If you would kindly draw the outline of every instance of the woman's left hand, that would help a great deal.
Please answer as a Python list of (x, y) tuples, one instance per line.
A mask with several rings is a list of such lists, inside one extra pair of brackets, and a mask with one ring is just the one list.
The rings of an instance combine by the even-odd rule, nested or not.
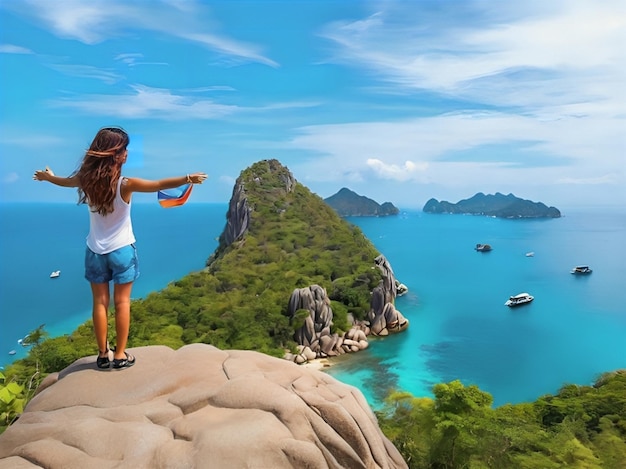
[(205, 173), (201, 172), (197, 173), (194, 173), (189, 175), (189, 181), (194, 184), (202, 184), (208, 177), (209, 176)]

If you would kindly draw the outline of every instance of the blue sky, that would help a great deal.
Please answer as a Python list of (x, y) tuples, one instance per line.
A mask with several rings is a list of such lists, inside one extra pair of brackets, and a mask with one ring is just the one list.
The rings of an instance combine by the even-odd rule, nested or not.
[(152, 179), (204, 170), (211, 177), (191, 198), (197, 202), (228, 202), (239, 171), (262, 159), (276, 158), (289, 168), (297, 180), (325, 199), (344, 186), (381, 203), (387, 200), (402, 208), (421, 208), (430, 197), (454, 202), (477, 193), (508, 193), (562, 208), (597, 204), (626, 205), (626, 2), (619, 0), (434, 1), (252, 0), (248, 1), (0, 0), (0, 201), (74, 201), (75, 193), (30, 180), (34, 170), (48, 165), (58, 174), (70, 174), (100, 126), (121, 125), (131, 134), (131, 157), (124, 174)]

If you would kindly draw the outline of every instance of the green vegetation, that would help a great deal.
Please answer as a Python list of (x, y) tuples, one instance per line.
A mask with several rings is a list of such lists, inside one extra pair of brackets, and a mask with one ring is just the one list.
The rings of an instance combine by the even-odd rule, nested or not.
[(9, 368), (11, 372), (7, 374), (0, 372), (0, 406), (0, 433), (4, 431), (12, 422), (16, 420), (23, 411), (26, 404), (33, 395), (41, 380), (40, 365), (40, 357), (46, 353), (43, 350), (43, 345), (48, 335), (44, 328), (44, 325), (41, 325), (26, 336), (23, 343), (27, 346), (32, 346), (28, 358), (32, 360), (33, 366), (30, 366), (24, 361), (18, 363)]
[(25, 387), (13, 381), (8, 381), (3, 373), (0, 372), (0, 380), (3, 382), (0, 385), (0, 431), (2, 431), (16, 419), (23, 411), (26, 401)]
[(603, 375), (594, 386), (565, 385), (556, 395), (545, 395), (535, 402), (491, 408), (492, 396), (474, 386), (465, 386), (458, 381), (435, 385), (433, 389), (435, 398), (416, 398), (406, 393), (393, 393), (388, 397), (385, 408), (378, 416), (381, 428), (400, 451), (411, 468), (513, 468), (546, 469), (563, 467), (609, 469), (626, 467), (626, 371)]

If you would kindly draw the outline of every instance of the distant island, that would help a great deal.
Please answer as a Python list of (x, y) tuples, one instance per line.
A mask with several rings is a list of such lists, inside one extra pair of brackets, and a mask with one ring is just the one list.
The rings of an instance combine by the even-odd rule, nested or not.
[(343, 217), (354, 216), (380, 216), (397, 215), (400, 211), (392, 203), (388, 202), (383, 203), (382, 205), (373, 200), (358, 194), (346, 188), (342, 188), (340, 191), (324, 200), (327, 204), (337, 212), (339, 216)]
[(519, 198), (512, 194), (504, 195), (500, 193), (486, 195), (482, 193), (478, 193), (471, 198), (462, 200), (455, 204), (445, 201), (440, 202), (432, 197), (425, 205), (423, 211), (429, 213), (468, 214), (489, 216), (512, 219), (517, 218), (557, 218), (561, 217), (560, 211), (554, 207), (548, 207), (544, 203), (527, 200)]

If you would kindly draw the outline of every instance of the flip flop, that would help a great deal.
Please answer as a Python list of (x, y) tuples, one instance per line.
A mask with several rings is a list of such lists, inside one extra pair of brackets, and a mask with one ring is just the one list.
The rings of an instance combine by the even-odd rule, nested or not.
[(112, 366), (113, 369), (121, 369), (128, 368), (134, 365), (136, 360), (134, 356), (130, 355), (126, 352), (124, 352), (125, 354), (125, 358), (121, 359), (116, 359), (114, 358)]
[[(109, 350), (105, 351), (107, 352), (100, 352), (97, 358), (97, 359), (96, 363), (98, 368), (103, 369), (108, 369), (110, 366), (109, 354)], [(107, 354), (103, 357), (99, 357), (100, 353), (105, 353)]]

